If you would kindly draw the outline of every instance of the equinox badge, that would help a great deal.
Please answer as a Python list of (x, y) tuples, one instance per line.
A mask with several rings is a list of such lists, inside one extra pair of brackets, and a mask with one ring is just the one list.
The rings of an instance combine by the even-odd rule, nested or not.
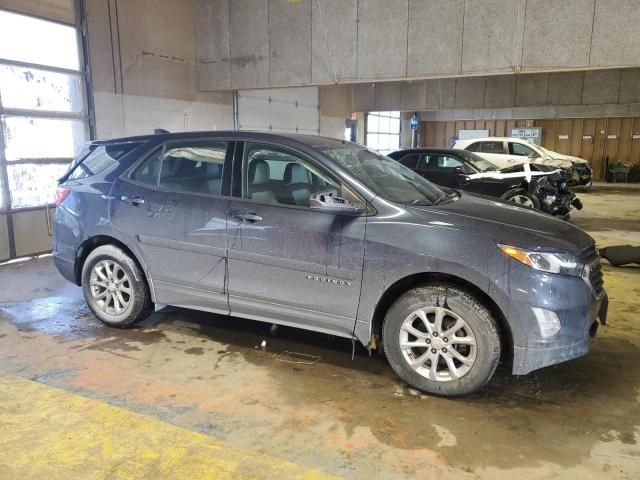
[(306, 275), (306, 279), (309, 280), (321, 282), (339, 286), (344, 287), (350, 287), (352, 286), (349, 281), (333, 279), (328, 277), (315, 275)]

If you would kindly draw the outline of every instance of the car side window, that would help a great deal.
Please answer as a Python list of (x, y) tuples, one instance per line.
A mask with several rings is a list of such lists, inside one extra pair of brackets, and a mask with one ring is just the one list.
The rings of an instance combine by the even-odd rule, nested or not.
[(130, 176), (132, 180), (149, 185), (150, 186), (157, 187), (160, 168), (163, 149), (163, 147), (159, 147), (146, 157)]
[(417, 170), (422, 170), (427, 169), (434, 166), (433, 163), (432, 159), (436, 157), (429, 154), (424, 154), (419, 157), (417, 164)]
[(297, 153), (271, 145), (250, 142), (246, 142), (243, 155), (242, 180), (242, 198), (265, 203), (310, 207), (310, 195), (324, 191), (336, 191), (338, 195), (351, 201), (354, 206), (364, 207), (358, 197), (337, 180), (307, 160)]
[(419, 154), (415, 153), (404, 156), (399, 161), (399, 162), (406, 167), (412, 169), (412, 170), (416, 169), (418, 160)]
[(444, 156), (439, 156), (437, 162), (437, 166), (440, 168), (452, 169), (458, 167), (463, 168), (463, 163), (456, 159), (452, 157), (442, 155)]
[(504, 154), (504, 147), (502, 142), (493, 141), (489, 142), (481, 142), (480, 150), (478, 151), (485, 153)]
[(509, 142), (509, 146), (510, 154), (514, 155), (523, 156), (527, 156), (538, 157), (537, 153), (531, 148), (525, 145), (519, 143), (513, 142)]
[(159, 184), (160, 188), (185, 192), (221, 195), (222, 187), (223, 170), (228, 142), (216, 140), (189, 140), (191, 141), (171, 142), (166, 144), (162, 156)]
[(481, 143), (482, 142), (475, 142), (471, 144), (465, 149), (468, 151), (474, 152), (479, 151), (479, 150)]

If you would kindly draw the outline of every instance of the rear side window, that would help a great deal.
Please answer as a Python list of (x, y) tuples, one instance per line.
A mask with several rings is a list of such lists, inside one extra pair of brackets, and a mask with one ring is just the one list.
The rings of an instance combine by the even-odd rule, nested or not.
[(120, 159), (140, 145), (139, 143), (128, 143), (124, 144), (112, 144), (99, 146), (86, 156), (73, 170), (68, 177), (69, 180), (76, 180), (91, 177), (101, 172), (115, 162)]
[(502, 142), (481, 142), (480, 149), (479, 151), (485, 153), (504, 154), (504, 146)]
[(465, 149), (468, 151), (475, 152), (479, 151), (479, 150), (481, 143), (482, 142), (476, 142), (471, 144)]
[(224, 141), (204, 140), (191, 140), (193, 141), (172, 142), (165, 145), (152, 152), (138, 167), (131, 175), (130, 179), (153, 186), (175, 191), (221, 195), (222, 189), (223, 170), (228, 143)]
[(419, 154), (415, 153), (414, 154), (410, 154), (400, 159), (399, 162), (406, 167), (412, 169), (416, 169), (418, 157), (419, 157)]

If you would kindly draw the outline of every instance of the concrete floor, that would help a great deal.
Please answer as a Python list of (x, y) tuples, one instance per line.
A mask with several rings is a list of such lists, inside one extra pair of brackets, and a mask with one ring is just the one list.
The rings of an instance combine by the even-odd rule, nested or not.
[[(605, 267), (606, 286), (610, 297), (609, 324), (600, 330), (589, 356), (516, 378), (502, 367), (488, 387), (469, 399), (449, 400), (423, 395), (401, 383), (382, 358), (371, 357), (360, 347), (351, 360), (351, 341), (287, 328), (270, 333), (269, 325), (173, 308), (155, 313), (144, 325), (132, 330), (112, 330), (99, 323), (86, 308), (79, 288), (62, 280), (47, 257), (15, 265), (0, 267), (0, 478), (47, 478), (278, 477), (320, 478), (324, 473), (347, 478), (399, 478), (408, 477), (473, 479), (481, 477), (540, 478), (640, 478), (640, 267)], [(571, 220), (592, 234), (601, 246), (627, 243), (640, 244), (640, 190), (597, 187), (587, 194), (578, 193), (586, 207)], [(320, 357), (314, 365), (291, 363), (283, 354), (286, 350)], [(74, 453), (63, 457), (60, 442)]]

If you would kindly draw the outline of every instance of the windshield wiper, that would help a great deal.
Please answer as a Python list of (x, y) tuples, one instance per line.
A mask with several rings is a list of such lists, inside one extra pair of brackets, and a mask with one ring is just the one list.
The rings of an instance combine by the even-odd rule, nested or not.
[(444, 193), (432, 204), (437, 205), (438, 205), (452, 200), (458, 197), (458, 193), (454, 191), (450, 192), (452, 193)]

